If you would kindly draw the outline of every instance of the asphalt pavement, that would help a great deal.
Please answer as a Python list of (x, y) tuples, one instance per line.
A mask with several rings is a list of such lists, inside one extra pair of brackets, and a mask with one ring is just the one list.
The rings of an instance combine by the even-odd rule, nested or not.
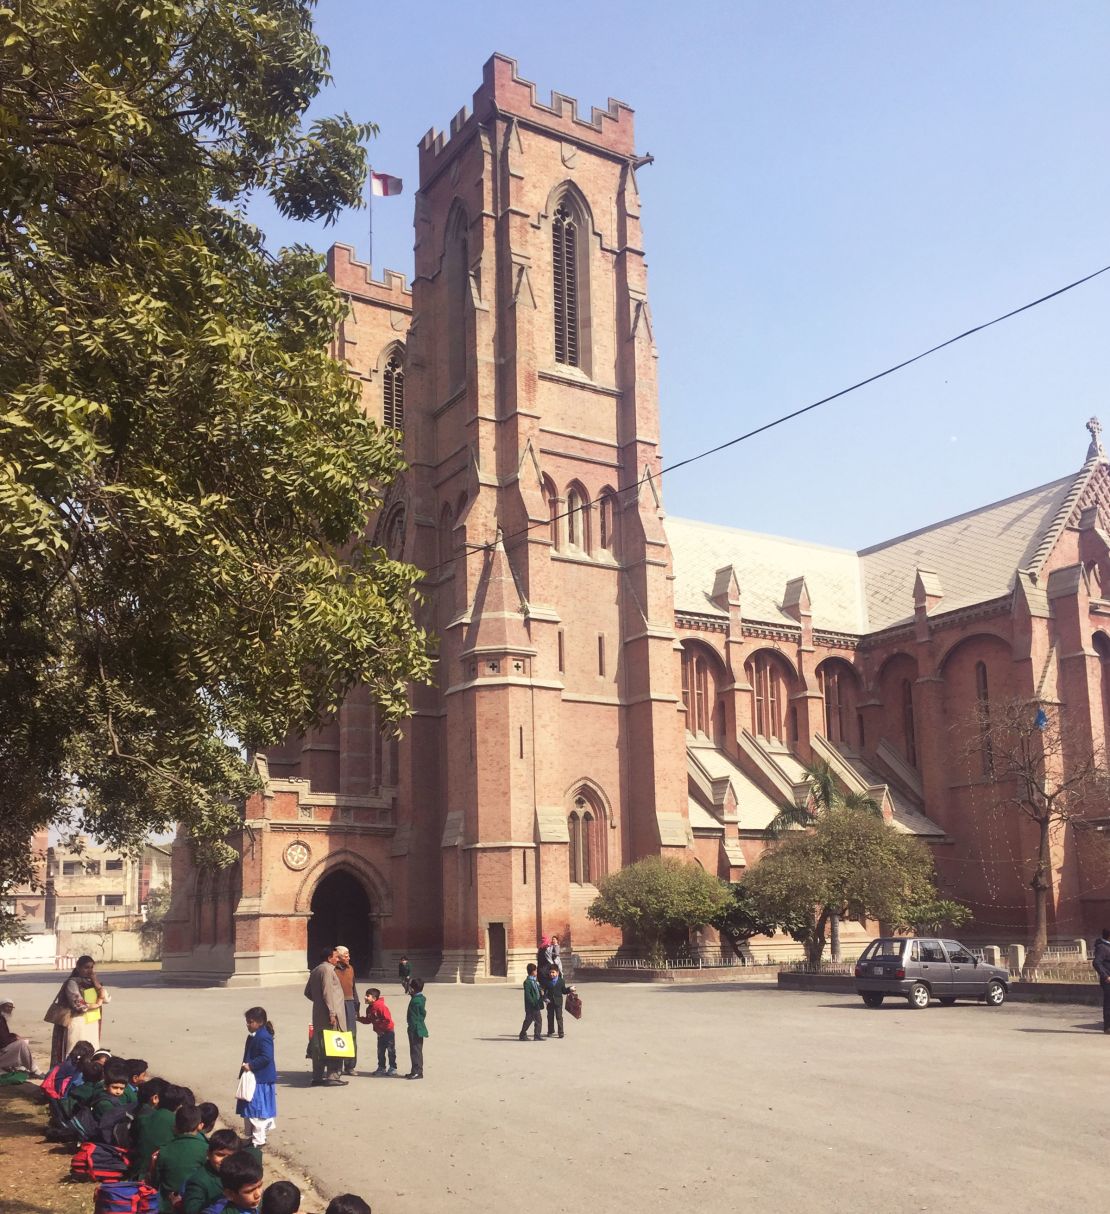
[[(899, 1003), (868, 1011), (855, 996), (780, 991), (751, 984), (688, 986), (583, 985), (584, 1019), (568, 1019), (565, 1040), (518, 1041), (523, 999), (517, 987), (429, 985), (424, 1081), (373, 1078), (372, 1033), (362, 1032), (360, 1073), (343, 1089), (310, 1088), (304, 1051), (310, 1008), (299, 987), (246, 990), (166, 988), (150, 971), (103, 975), (115, 996), (106, 1016), (104, 1041), (118, 1053), (146, 1057), (157, 1072), (231, 1111), (244, 1035), (242, 1011), (263, 1003), (275, 1024), (280, 1081), (274, 1148), (314, 1178), (322, 1193), (355, 1192), (367, 1198), (376, 1214), (540, 1208), (624, 1214), (698, 1208), (712, 1213), (751, 1208), (788, 1214), (1005, 1208), (1012, 1212), (1085, 1209), (1105, 1185), (1107, 1102), (1101, 1086), (1110, 1062), (1110, 1043), (1093, 1008), (1009, 1004), (998, 1010), (972, 1005), (914, 1011)], [(40, 1019), (61, 978), (53, 973), (0, 974), (0, 997), (16, 1001), (14, 1027), (45, 1044), (49, 1028)], [(409, 1069), (403, 1026), (406, 997), (391, 983), (385, 993), (398, 1027), (400, 1071)]]

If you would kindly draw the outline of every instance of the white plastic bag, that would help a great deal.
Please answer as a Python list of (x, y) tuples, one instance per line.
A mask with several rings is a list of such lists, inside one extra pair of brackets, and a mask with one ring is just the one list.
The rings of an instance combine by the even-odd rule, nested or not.
[(250, 1070), (241, 1072), (236, 1092), (236, 1099), (245, 1101), (249, 1103), (253, 1099), (256, 1089), (256, 1080), (254, 1075)]

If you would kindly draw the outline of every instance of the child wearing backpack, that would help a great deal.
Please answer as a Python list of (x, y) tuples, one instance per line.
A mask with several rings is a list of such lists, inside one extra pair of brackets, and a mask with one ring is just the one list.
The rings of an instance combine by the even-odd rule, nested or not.
[(159, 1191), (161, 1214), (172, 1214), (176, 1204), (175, 1200), (189, 1178), (205, 1161), (209, 1146), (200, 1132), (201, 1114), (195, 1106), (183, 1105), (176, 1110), (174, 1124), (174, 1138), (159, 1149), (153, 1170), (152, 1181)]

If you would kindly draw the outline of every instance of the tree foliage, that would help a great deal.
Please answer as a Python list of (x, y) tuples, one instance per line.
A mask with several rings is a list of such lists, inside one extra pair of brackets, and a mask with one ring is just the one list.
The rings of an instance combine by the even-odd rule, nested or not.
[(367, 684), (387, 721), (404, 715), (409, 680), (428, 676), (427, 642), (411, 611), (416, 572), (366, 542), (367, 523), (402, 464), (392, 438), (364, 418), (347, 370), (327, 352), (342, 309), (316, 255), (301, 247), (271, 254), (242, 209), (253, 192), (266, 192), (286, 217), (332, 221), (343, 207), (359, 205), (371, 128), (344, 115), (305, 123), (305, 110), (327, 82), (327, 53), (312, 31), (312, 0), (27, 0), (4, 7), (0, 1), (0, 543), (0, 767), (5, 779), (5, 830), (0, 835), (0, 890), (30, 877), (29, 835), (38, 824), (68, 819), (114, 846), (182, 821), (210, 860), (227, 859), (220, 843), (253, 779), (235, 741), (252, 751), (327, 718), (355, 683)]
[(709, 921), (709, 925), (719, 931), (722, 937), (741, 961), (747, 961), (739, 946), (757, 936), (772, 936), (782, 932), (799, 941), (806, 938), (812, 918), (811, 913), (795, 910), (785, 915), (771, 913), (771, 909), (757, 898), (746, 880), (726, 886), (729, 897), (723, 908)]
[(598, 885), (599, 895), (586, 911), (591, 920), (620, 928), (642, 946), (651, 960), (662, 960), (667, 941), (709, 924), (726, 909), (730, 895), (728, 886), (696, 864), (662, 857), (649, 857), (603, 878)]
[(867, 810), (842, 806), (826, 811), (814, 820), (811, 830), (789, 834), (770, 847), (743, 882), (764, 917), (784, 924), (794, 915), (804, 920), (804, 930), (795, 935), (805, 946), (808, 961), (818, 963), (824, 951), (830, 917), (902, 922), (910, 907), (930, 902), (937, 896), (932, 878), (933, 863), (926, 847), (916, 838), (903, 834)]

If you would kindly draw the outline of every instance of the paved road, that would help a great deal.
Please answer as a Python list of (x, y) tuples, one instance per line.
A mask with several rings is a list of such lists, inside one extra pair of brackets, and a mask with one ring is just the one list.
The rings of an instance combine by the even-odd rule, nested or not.
[[(583, 987), (585, 1017), (569, 1024), (565, 1041), (518, 1042), (522, 995), (501, 987), (429, 986), (426, 1079), (420, 1083), (357, 1077), (342, 1090), (310, 1089), (302, 1055), (309, 1009), (298, 988), (271, 989), (258, 994), (275, 1022), (281, 1078), (276, 1147), (317, 1179), (322, 1192), (359, 1191), (379, 1214), (536, 1208), (628, 1214), (698, 1208), (712, 1214), (744, 1208), (807, 1214), (1005, 1209), (1010, 1212), (1084, 1209), (1105, 1189), (1110, 1051), (1093, 1009), (1010, 1004), (996, 1011), (973, 1005), (916, 1012), (897, 1004), (870, 1012), (856, 998), (737, 986), (642, 987), (605, 984)], [(199, 1096), (230, 1107), (242, 1045), (241, 1012), (253, 1002), (251, 991), (166, 989), (150, 973), (104, 977), (116, 990), (105, 1039), (117, 1052), (141, 1054), (162, 1074), (192, 1085)], [(16, 1000), (18, 1025), (35, 1027), (58, 981), (54, 974), (0, 976), (0, 996)], [(386, 996), (402, 1021), (405, 999), (395, 986)]]

